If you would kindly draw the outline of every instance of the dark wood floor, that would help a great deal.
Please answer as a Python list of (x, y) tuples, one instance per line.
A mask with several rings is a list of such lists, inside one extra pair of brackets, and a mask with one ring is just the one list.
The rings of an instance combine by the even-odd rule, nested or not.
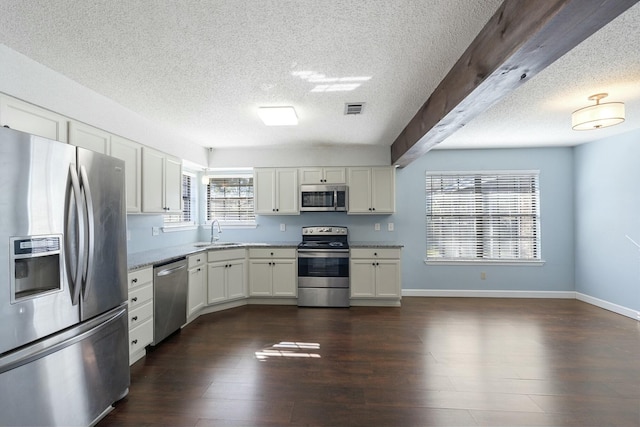
[(202, 316), (133, 365), (130, 392), (98, 426), (452, 426), (640, 426), (640, 322), (573, 300), (430, 298), (403, 298), (402, 308), (299, 309), (291, 306), (247, 306)]

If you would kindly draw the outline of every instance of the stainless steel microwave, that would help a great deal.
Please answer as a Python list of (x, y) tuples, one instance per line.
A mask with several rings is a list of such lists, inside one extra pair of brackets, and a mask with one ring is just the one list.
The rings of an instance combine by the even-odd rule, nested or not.
[(345, 185), (300, 185), (300, 212), (311, 211), (347, 211), (348, 205), (348, 187)]

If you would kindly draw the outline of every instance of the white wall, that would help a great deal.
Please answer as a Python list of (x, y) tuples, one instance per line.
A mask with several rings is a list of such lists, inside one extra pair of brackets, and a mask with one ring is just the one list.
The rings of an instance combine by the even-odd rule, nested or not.
[(391, 164), (390, 153), (390, 146), (335, 146), (305, 147), (288, 146), (286, 147), (245, 148), (229, 149), (211, 149), (209, 156), (209, 167), (291, 167), (314, 166), (387, 166)]
[(192, 162), (201, 166), (206, 166), (208, 161), (208, 150), (200, 146), (159, 127), (144, 117), (99, 94), (5, 46), (0, 44), (0, 92), (107, 131), (124, 137)]

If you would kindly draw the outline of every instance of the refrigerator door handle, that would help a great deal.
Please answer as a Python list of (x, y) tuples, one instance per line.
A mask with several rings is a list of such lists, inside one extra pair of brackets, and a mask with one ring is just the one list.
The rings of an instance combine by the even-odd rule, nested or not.
[(89, 291), (90, 286), (92, 282), (90, 278), (93, 272), (95, 245), (95, 224), (93, 214), (94, 211), (93, 206), (93, 202), (88, 178), (86, 170), (84, 166), (80, 166), (80, 174), (82, 182), (82, 188), (84, 189), (85, 203), (85, 210), (88, 221), (88, 251), (87, 255), (86, 268), (83, 279), (84, 284), (83, 291), (83, 297), (85, 298)]
[(81, 191), (78, 174), (74, 164), (71, 164), (69, 168), (73, 193), (74, 193), (77, 217), (79, 246), (78, 251), (78, 259), (74, 276), (71, 281), (73, 285), (72, 302), (74, 305), (78, 305), (81, 289), (80, 281), (81, 281), (83, 266), (83, 261), (85, 257), (85, 247), (84, 243), (85, 239), (85, 233), (83, 209), (83, 202), (81, 196)]

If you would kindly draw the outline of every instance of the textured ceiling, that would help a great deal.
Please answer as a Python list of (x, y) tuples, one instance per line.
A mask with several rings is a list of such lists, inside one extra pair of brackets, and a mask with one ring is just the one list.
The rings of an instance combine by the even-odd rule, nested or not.
[[(87, 0), (11, 1), (0, 1), (0, 39), (5, 45), (111, 99), (195, 143), (208, 147), (362, 144), (390, 145), (502, 2), (498, 0), (364, 0), (360, 1), (328, 0), (214, 0), (108, 1)], [(600, 137), (606, 132), (626, 131), (640, 126), (632, 120), (610, 130), (578, 133), (569, 130), (569, 112), (587, 104), (587, 95), (608, 90), (611, 100), (627, 102), (627, 115), (639, 117), (639, 52), (633, 42), (639, 40), (640, 7), (636, 6), (497, 105), (440, 145), (444, 148), (525, 145), (573, 144)], [(301, 121), (298, 127), (264, 127), (257, 115), (258, 106), (293, 105)], [(313, 72), (330, 80), (366, 76), (353, 91), (313, 92), (317, 84), (301, 77), (301, 72)], [(365, 102), (363, 114), (356, 116), (343, 115), (345, 102)], [(619, 26), (625, 29), (622, 35), (613, 30)]]

